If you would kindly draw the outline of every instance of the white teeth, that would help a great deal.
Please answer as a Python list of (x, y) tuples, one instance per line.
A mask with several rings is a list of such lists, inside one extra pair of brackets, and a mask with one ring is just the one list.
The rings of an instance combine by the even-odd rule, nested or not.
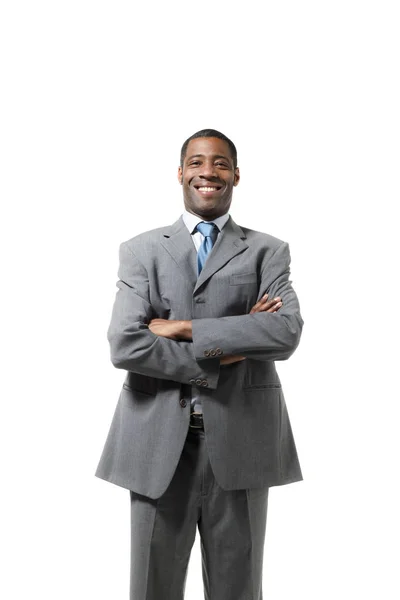
[(211, 187), (198, 187), (199, 191), (205, 191), (207, 192), (211, 191), (215, 191), (219, 188)]

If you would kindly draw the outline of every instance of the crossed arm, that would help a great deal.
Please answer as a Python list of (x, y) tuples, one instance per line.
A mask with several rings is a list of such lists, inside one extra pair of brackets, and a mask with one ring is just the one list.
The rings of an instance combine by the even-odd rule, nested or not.
[[(250, 358), (263, 361), (288, 359), (299, 343), (303, 323), (297, 298), (289, 280), (290, 270), (290, 254), (288, 244), (284, 241), (262, 267), (259, 299), (249, 314), (227, 317), (195, 319), (188, 321), (153, 319), (153, 312), (149, 299), (149, 282), (146, 270), (124, 241), (120, 246), (120, 257), (118, 289), (107, 335), (110, 344), (111, 360), (115, 367), (145, 375), (187, 383), (194, 379), (207, 379), (209, 389), (217, 389), (220, 365)], [(204, 350), (217, 347), (223, 348), (223, 356), (205, 356)], [(264, 294), (273, 299), (264, 298)]]
[[(182, 339), (192, 341), (192, 320), (170, 320), (157, 318), (151, 320), (149, 324), (149, 328), (154, 334), (176, 340)], [(253, 314), (256, 312), (276, 312), (283, 305), (279, 296), (271, 300), (267, 300), (269, 296), (267, 292), (261, 298), (252, 308), (249, 314)], [(237, 355), (220, 356), (220, 364), (229, 364), (247, 359), (245, 356)]]

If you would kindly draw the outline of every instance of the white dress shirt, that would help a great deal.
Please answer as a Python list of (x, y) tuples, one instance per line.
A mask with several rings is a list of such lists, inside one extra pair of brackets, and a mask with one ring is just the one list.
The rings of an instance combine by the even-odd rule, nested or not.
[[(194, 231), (198, 223), (203, 221), (202, 218), (195, 215), (184, 209), (182, 216), (183, 220), (191, 235), (197, 252), (198, 251), (204, 239), (204, 237), (199, 230)], [(202, 413), (202, 405), (195, 385), (192, 385), (191, 404), (191, 412), (197, 412)], [(204, 221), (207, 222), (213, 222), (218, 228), (220, 232), (225, 225), (229, 218), (229, 213), (225, 213), (225, 214), (210, 221)]]

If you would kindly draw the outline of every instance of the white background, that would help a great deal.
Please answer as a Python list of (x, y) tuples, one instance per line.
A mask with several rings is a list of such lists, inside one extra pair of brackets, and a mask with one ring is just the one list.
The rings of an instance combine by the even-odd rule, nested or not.
[[(293, 281), (305, 320), (302, 342), (290, 361), (278, 364), (305, 481), (271, 489), (264, 560), (264, 600), (398, 599), (399, 508), (398, 259), (395, 211), (399, 202), (399, 3), (384, 1), (177, 2), (3, 1), (0, 16), (1, 72), (1, 255), (2, 261), (1, 526), (3, 599), (128, 599), (129, 590), (129, 492), (94, 476), (125, 373), (111, 366), (106, 332), (116, 291), (119, 243), (140, 232), (176, 221), (183, 209), (182, 189), (176, 179), (181, 143), (195, 131), (209, 127), (222, 131), (236, 143), (242, 180), (234, 192), (230, 214), (238, 224), (270, 233), (290, 243)], [(203, 598), (198, 535), (189, 564), (186, 598)]]

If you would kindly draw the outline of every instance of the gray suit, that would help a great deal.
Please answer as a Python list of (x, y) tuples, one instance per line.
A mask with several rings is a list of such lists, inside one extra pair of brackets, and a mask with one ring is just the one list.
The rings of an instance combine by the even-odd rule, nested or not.
[[(127, 371), (102, 455), (96, 471), (96, 476), (152, 499), (160, 498), (167, 489), (175, 473), (188, 432), (190, 409), (190, 389), (194, 383), (201, 394), (206, 442), (212, 471), (219, 486), (225, 491), (276, 486), (303, 480), (283, 392), (274, 361), (289, 359), (299, 343), (303, 324), (297, 297), (290, 282), (290, 256), (288, 244), (270, 235), (239, 226), (230, 218), (221, 232), (198, 278), (195, 247), (181, 216), (174, 224), (142, 233), (121, 244), (118, 288), (108, 333), (113, 366)], [(178, 341), (153, 334), (147, 326), (150, 320), (155, 318), (192, 320), (193, 341)], [(270, 299), (280, 295), (284, 304), (277, 312), (248, 314), (252, 306), (267, 291)], [(220, 365), (220, 357), (232, 354), (244, 355), (247, 359), (230, 365)]]

